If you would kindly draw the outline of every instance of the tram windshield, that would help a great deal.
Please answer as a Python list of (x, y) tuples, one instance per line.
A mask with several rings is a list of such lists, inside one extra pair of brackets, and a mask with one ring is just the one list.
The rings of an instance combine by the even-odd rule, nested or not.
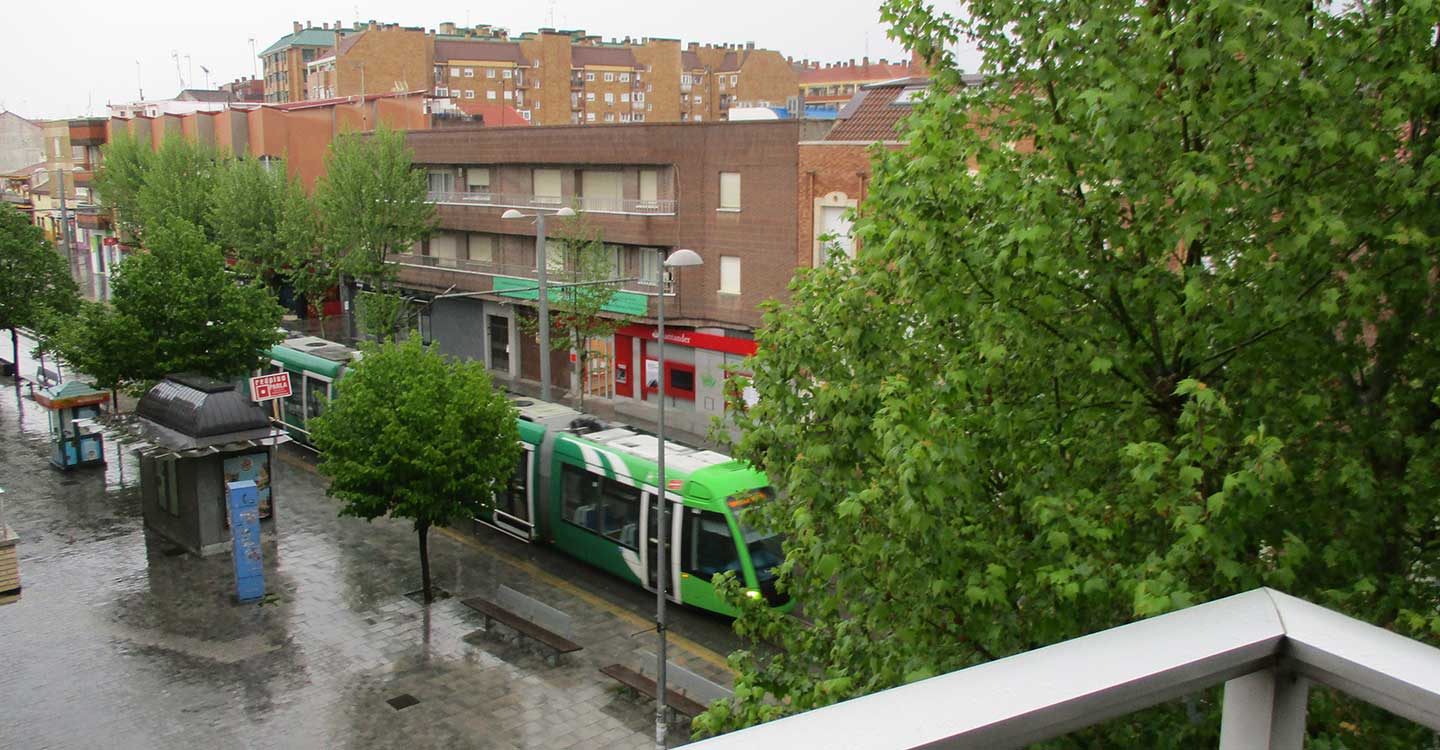
[(730, 496), (727, 500), (727, 504), (736, 515), (744, 544), (748, 550), (751, 562), (759, 581), (767, 581), (776, 578), (774, 568), (780, 565), (784, 559), (781, 535), (759, 530), (748, 525), (743, 521), (749, 509), (755, 505), (773, 500), (775, 492), (768, 486)]

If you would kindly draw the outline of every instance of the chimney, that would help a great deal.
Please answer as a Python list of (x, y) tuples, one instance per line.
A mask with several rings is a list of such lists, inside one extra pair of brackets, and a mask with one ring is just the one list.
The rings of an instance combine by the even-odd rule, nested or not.
[(456, 27), (454, 23), (449, 21), (439, 23), (439, 31), (441, 34), (452, 35), (456, 34)]
[(751, 41), (747, 41), (745, 44), (745, 49), (748, 51), (754, 50), (755, 46), (755, 42)]
[(312, 28), (312, 22), (308, 20), (307, 19), (306, 26), (307, 29)]
[(911, 54), (910, 69), (911, 76), (929, 76), (929, 72), (928, 65), (918, 51), (912, 50)]
[(870, 62), (868, 56), (862, 58), (862, 66), (868, 69)]
[(367, 24), (367, 28), (370, 30), (378, 30), (378, 25), (374, 19), (370, 19)]
[(299, 33), (302, 29), (302, 24), (298, 21), (292, 21), (293, 33)]
[(495, 30), (494, 34), (499, 40), (504, 41), (508, 41), (508, 29), (501, 28)]
[(329, 30), (329, 23), (327, 22), (322, 22), (322, 29), (325, 30)]
[(699, 49), (699, 42), (692, 41), (688, 43), (688, 50), (695, 51)]

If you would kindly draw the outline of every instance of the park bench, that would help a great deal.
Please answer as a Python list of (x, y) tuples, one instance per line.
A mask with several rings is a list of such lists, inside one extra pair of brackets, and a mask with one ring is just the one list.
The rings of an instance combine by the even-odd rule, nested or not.
[(582, 647), (568, 638), (572, 618), (567, 614), (501, 584), (493, 601), (478, 597), (464, 599), (461, 603), (483, 615), (486, 631), (491, 630), (492, 622), (498, 622), (523, 635), (549, 648), (547, 662), (554, 665), (559, 655), (579, 651)]
[[(731, 696), (732, 692), (709, 680), (689, 670), (667, 662), (667, 675), (666, 704), (675, 713), (692, 719), (707, 708), (714, 700)], [(640, 672), (620, 664), (613, 664), (601, 668), (600, 672), (636, 693), (653, 700), (656, 694), (656, 683), (652, 675), (657, 659), (652, 655), (645, 653)]]

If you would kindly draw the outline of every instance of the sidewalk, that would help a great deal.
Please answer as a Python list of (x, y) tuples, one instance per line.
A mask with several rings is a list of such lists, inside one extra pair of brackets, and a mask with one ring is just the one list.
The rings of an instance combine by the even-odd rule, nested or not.
[[(597, 668), (616, 661), (633, 667), (654, 648), (648, 613), (654, 597), (556, 554), (488, 533), (454, 530), (431, 535), (432, 568), (438, 585), (456, 595), (426, 609), (405, 596), (420, 585), (416, 538), (408, 523), (337, 518), (335, 501), (323, 495), (323, 482), (299, 454), (286, 450), (274, 472), (279, 539), (265, 547), (268, 600), (262, 605), (234, 605), (229, 557), (168, 556), (148, 541), (141, 527), (137, 463), (107, 441), (108, 468), (64, 474), (50, 468), (46, 460), (44, 412), (5, 381), (0, 389), (0, 468), (9, 525), (18, 531), (23, 595), (0, 611), (0, 744), (7, 748), (407, 748), (641, 748), (653, 743), (653, 703), (623, 696)], [(477, 631), (481, 619), (458, 602), (464, 596), (489, 595), (502, 583), (573, 615), (580, 651), (549, 667), (536, 646)], [(721, 654), (737, 645), (726, 623), (698, 612), (675, 612), (672, 661), (728, 686)], [(385, 702), (406, 693), (420, 703), (398, 711)], [(682, 728), (671, 732), (672, 742), (687, 738)]]

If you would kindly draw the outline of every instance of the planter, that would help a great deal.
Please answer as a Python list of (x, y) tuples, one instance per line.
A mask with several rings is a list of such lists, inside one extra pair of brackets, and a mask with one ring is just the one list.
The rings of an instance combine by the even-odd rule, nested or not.
[(0, 525), (0, 598), (19, 595), (21, 590), (17, 551), (19, 535), (6, 526)]

